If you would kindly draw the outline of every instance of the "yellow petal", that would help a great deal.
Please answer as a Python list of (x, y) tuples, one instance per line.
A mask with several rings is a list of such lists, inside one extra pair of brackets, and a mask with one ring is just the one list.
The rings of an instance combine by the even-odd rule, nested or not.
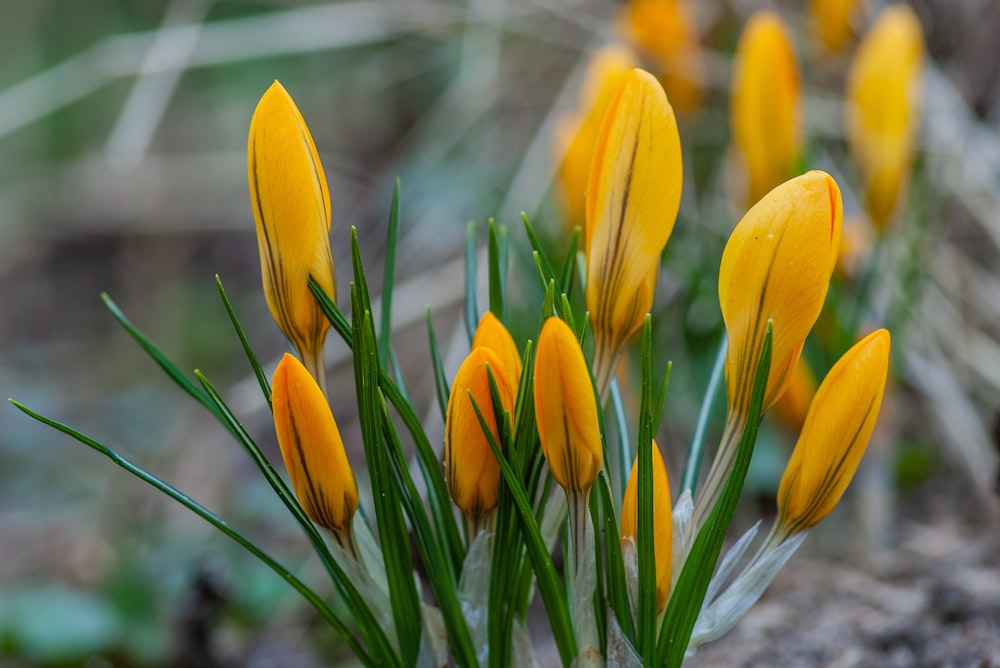
[(631, 336), (641, 325), (651, 307), (660, 257), (673, 229), (679, 205), (682, 180), (681, 148), (674, 114), (659, 83), (650, 73), (635, 69), (628, 73), (607, 112), (592, 162), (587, 200), (587, 225), (585, 237), (586, 271), (586, 302), (594, 328), (595, 344), (595, 367), (602, 369), (598, 380), (613, 372), (619, 352)]
[(536, 352), (533, 383), (536, 418), (542, 450), (554, 478), (567, 491), (588, 490), (602, 467), (603, 447), (598, 421), (597, 404), (588, 367), (577, 339), (568, 324), (552, 316), (543, 325)]
[(913, 157), (915, 136), (919, 120), (919, 105), (922, 81), (923, 39), (919, 21), (911, 9), (904, 5), (893, 5), (883, 10), (875, 24), (860, 44), (848, 78), (846, 114), (848, 147), (863, 181), (865, 208), (874, 225), (880, 229), (885, 226), (905, 193)]
[(812, 31), (817, 40), (827, 53), (841, 53), (848, 47), (854, 35), (854, 26), (856, 22), (863, 14), (865, 0), (810, 0)]
[(500, 471), (499, 466), (473, 406), (478, 406), (497, 444), (501, 442), (491, 397), (487, 367), (492, 372), (504, 410), (513, 410), (514, 392), (501, 361), (489, 348), (475, 346), (458, 370), (451, 389), (446, 415), (445, 456), (446, 483), (455, 505), (475, 521), (495, 506), (498, 500)]
[(557, 183), (567, 228), (571, 231), (576, 227), (585, 228), (585, 205), (591, 162), (601, 125), (608, 106), (618, 89), (626, 73), (638, 64), (632, 53), (621, 45), (609, 44), (597, 50), (589, 60), (580, 99), (578, 113), (561, 120), (556, 130), (556, 158), (559, 166)]
[[(669, 483), (665, 466), (658, 445), (652, 441), (652, 470), (654, 546), (657, 580), (657, 601), (659, 610), (666, 602), (670, 591), (673, 530)], [(630, 539), (637, 544), (638, 500), (638, 457), (636, 457), (627, 484), (622, 505), (620, 532), (622, 543)]]
[(316, 523), (330, 530), (342, 532), (348, 530), (358, 503), (358, 494), (355, 479), (346, 455), (340, 434), (324, 395), (314, 379), (298, 359), (286, 353), (273, 374), (272, 403), (276, 432), (281, 452), (294, 490), (307, 516)]
[[(278, 82), (274, 82), (258, 103), (250, 126), (248, 146), (248, 175), (251, 202), (256, 223), (265, 297), (274, 319), (308, 365), (320, 354), (329, 324), (319, 308), (307, 285), (310, 273), (329, 295), (336, 299), (335, 273), (329, 241), (330, 199), (322, 166), (305, 122), (289, 94)], [(309, 368), (315, 375), (319, 370)]]
[(631, 0), (624, 8), (621, 21), (625, 37), (647, 56), (674, 107), (682, 111), (694, 111), (700, 103), (702, 82), (704, 77), (702, 59), (698, 42), (697, 23), (693, 5), (687, 0)]
[(808, 363), (804, 357), (800, 357), (798, 362), (794, 368), (789, 384), (772, 408), (772, 415), (790, 431), (796, 434), (800, 432), (807, 412), (816, 390), (816, 379)]
[[(504, 376), (515, 390), (519, 382), (522, 365), (522, 361), (515, 342), (509, 332), (499, 319), (494, 316), (492, 312), (488, 311), (481, 317), (472, 342), (471, 348), (484, 347), (489, 348), (497, 357)], [(495, 368), (494, 373), (498, 372)]]
[(780, 483), (778, 498), (780, 522), (789, 535), (810, 528), (833, 510), (854, 475), (876, 423), (886, 383), (890, 346), (889, 332), (881, 328), (858, 342), (836, 363), (820, 386), (808, 412), (802, 432)]
[(768, 320), (774, 321), (771, 367), (763, 407), (764, 411), (779, 398), (790, 380), (804, 341), (821, 311), (838, 254), (842, 227), (842, 206), (839, 188), (829, 175), (820, 171), (812, 171), (788, 181), (773, 190), (750, 209), (734, 230), (723, 253), (719, 279), (719, 295), (729, 343), (725, 370), (730, 411), (745, 416)]
[(778, 15), (770, 11), (761, 11), (752, 16), (746, 25), (738, 43), (733, 72), (731, 110), (731, 124), (733, 140), (745, 167), (747, 207), (756, 202), (774, 187), (793, 176), (802, 144), (802, 118), (799, 75), (796, 57), (788, 31)]

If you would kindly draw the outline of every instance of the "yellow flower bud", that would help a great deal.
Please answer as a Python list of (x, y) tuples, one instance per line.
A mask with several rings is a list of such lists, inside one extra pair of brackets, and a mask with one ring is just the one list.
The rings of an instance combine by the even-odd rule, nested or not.
[(314, 379), (298, 359), (286, 353), (275, 370), (272, 386), (272, 404), (278, 443), (294, 490), (307, 516), (314, 522), (342, 538), (349, 534), (352, 520), (358, 504), (358, 493), (354, 476), (346, 455), (341, 437), (325, 396)]
[(595, 340), (595, 373), (602, 394), (615, 369), (624, 345), (639, 328), (652, 305), (661, 255), (674, 226), (680, 200), (682, 180), (681, 148), (674, 114), (660, 84), (649, 73), (636, 69), (626, 75), (616, 96), (609, 106), (593, 158), (587, 200), (587, 224), (584, 237), (586, 260), (586, 304), (591, 316)]
[(843, 227), (842, 240), (838, 256), (837, 267), (838, 273), (849, 280), (853, 280), (859, 271), (872, 249), (874, 240), (873, 230), (869, 222), (862, 217), (856, 216), (845, 216)]
[[(665, 466), (658, 445), (652, 441), (652, 473), (654, 548), (657, 582), (657, 608), (662, 609), (666, 602), (670, 591), (671, 577), (673, 530), (669, 483)], [(630, 539), (637, 544), (638, 500), (638, 457), (636, 457), (627, 484), (622, 505), (620, 533), (622, 543)]]
[[(515, 392), (519, 381), (522, 367), (522, 361), (515, 342), (510, 333), (499, 319), (495, 317), (491, 311), (487, 311), (481, 318), (476, 330), (471, 346), (472, 348), (483, 347), (489, 348), (497, 357), (504, 376), (510, 383)], [(494, 369), (494, 375), (498, 373), (498, 369)]]
[(746, 205), (752, 205), (773, 188), (793, 175), (802, 146), (802, 119), (799, 71), (791, 39), (781, 18), (772, 11), (760, 11), (747, 22), (737, 47), (732, 81), (731, 122), (733, 140), (743, 164), (746, 181)]
[(506, 374), (502, 360), (487, 347), (474, 347), (458, 370), (451, 389), (446, 415), (445, 452), (445, 470), (447, 486), (454, 502), (474, 523), (498, 503), (500, 469), (475, 410), (474, 401), (497, 443), (501, 442), (491, 396), (487, 367), (492, 372), (504, 410), (513, 410), (515, 392)]
[(798, 533), (815, 525), (834, 509), (854, 475), (872, 433), (879, 413), (887, 376), (890, 346), (890, 334), (881, 328), (855, 344), (833, 367), (820, 386), (808, 412), (802, 432), (781, 480), (778, 493), (779, 522), (786, 535)]
[(825, 51), (832, 54), (841, 53), (848, 47), (854, 34), (854, 23), (861, 16), (866, 0), (810, 0), (812, 31), (817, 40)]
[(321, 386), (325, 387), (322, 357), (324, 343), (329, 324), (308, 287), (310, 273), (331, 297), (336, 298), (335, 272), (329, 241), (330, 215), (330, 199), (322, 166), (308, 129), (297, 107), (285, 89), (276, 81), (265, 93), (258, 104), (251, 121), (248, 145), (248, 179), (260, 253), (264, 292), (272, 316)]
[(603, 464), (603, 444), (599, 426), (597, 402), (585, 358), (575, 335), (566, 322), (552, 316), (543, 324), (536, 351), (533, 383), (536, 418), (542, 450), (554, 478), (569, 493), (589, 490)]
[(919, 20), (907, 5), (893, 5), (886, 8), (860, 44), (849, 75), (846, 99), (846, 118), (848, 147), (859, 171), (863, 186), (865, 208), (875, 228), (884, 229), (901, 199), (905, 199), (919, 117), (919, 103), (921, 95), (923, 56), (923, 39)]
[(585, 212), (586, 195), (592, 158), (605, 113), (627, 72), (638, 65), (637, 60), (629, 50), (621, 45), (611, 44), (602, 47), (591, 56), (587, 67), (577, 113), (561, 120), (556, 131), (557, 188), (563, 208), (563, 215), (568, 231), (580, 226), (581, 230), (586, 226)]
[(816, 391), (816, 379), (808, 363), (804, 357), (800, 357), (792, 372), (790, 381), (786, 389), (774, 405), (771, 412), (777, 420), (793, 433), (798, 434), (801, 429), (810, 404)]
[(704, 77), (702, 60), (698, 42), (697, 23), (693, 5), (687, 0), (631, 0), (623, 10), (621, 23), (625, 37), (647, 56), (653, 62), (653, 67), (674, 107), (682, 111), (695, 111), (699, 105), (701, 98), (701, 85)]
[(774, 323), (770, 372), (763, 404), (764, 411), (779, 398), (790, 381), (805, 339), (821, 311), (838, 254), (842, 227), (842, 207), (840, 191), (832, 177), (822, 171), (812, 171), (778, 186), (752, 207), (734, 229), (722, 255), (719, 280), (719, 295), (729, 343), (725, 367), (725, 373), (730, 411), (746, 416), (751, 390), (769, 319)]

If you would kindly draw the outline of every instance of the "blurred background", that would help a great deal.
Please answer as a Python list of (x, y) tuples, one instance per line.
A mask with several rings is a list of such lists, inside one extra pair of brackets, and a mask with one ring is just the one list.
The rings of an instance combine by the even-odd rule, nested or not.
[[(452, 373), (468, 343), (460, 320), (466, 223), (494, 218), (509, 228), (512, 290), (538, 298), (520, 213), (524, 211), (559, 258), (568, 246), (553, 183), (555, 129), (577, 106), (588, 54), (623, 32), (620, 2), (592, 0), (363, 0), (341, 2), (89, 0), (85, 2), (0, 0), (0, 377), (6, 395), (93, 436), (189, 493), (317, 584), (324, 576), (297, 528), (235, 443), (161, 373), (111, 317), (99, 298), (103, 291), (184, 369), (201, 369), (221, 388), (251, 432), (277, 457), (273, 428), (215, 288), (218, 273), (259, 356), (271, 366), (286, 347), (264, 304), (245, 170), (247, 129), (256, 101), (275, 78), (289, 90), (309, 124), (326, 170), (333, 206), (332, 244), (346, 302), (351, 226), (356, 226), (376, 293), (393, 182), (399, 177), (403, 195), (393, 338), (410, 386), (432, 388), (424, 317), (429, 306)], [(914, 0), (927, 45), (923, 112), (909, 200), (886, 272), (874, 276), (895, 321), (893, 383), (874, 457), (879, 463), (844, 516), (868, 518), (852, 544), (857, 564), (890, 571), (906, 544), (937, 564), (967, 556), (979, 568), (998, 559), (997, 543), (968, 547), (996, 530), (996, 407), (1000, 402), (1000, 44), (1000, 6), (991, 0)], [(7, 408), (0, 411), (0, 666), (317, 666), (338, 661), (345, 650), (282, 581), (196, 517), (85, 448)], [(789, 26), (801, 62), (806, 144), (804, 166), (826, 169), (839, 180), (849, 216), (861, 213), (842, 128), (843, 83), (854, 37), (841, 54), (820, 54), (804, 3), (712, 0), (693, 4), (700, 66), (695, 100), (678, 114), (685, 161), (684, 198), (657, 295), (658, 352), (674, 362), (665, 451), (672, 477), (679, 470), (721, 330), (715, 287), (719, 253), (742, 210), (732, 196), (728, 113), (733, 50), (745, 20), (760, 7), (776, 8)], [(747, 492), (766, 506), (791, 441), (771, 422)], [(330, 340), (327, 357), (334, 377), (349, 371), (342, 344)], [(837, 533), (815, 540), (815, 558), (847, 549)], [(853, 20), (861, 35), (884, 5), (871, 0)], [(350, 443), (351, 395), (332, 407)], [(529, 308), (513, 332), (522, 343), (532, 327)], [(421, 408), (439, 434), (430, 388)], [(925, 531), (917, 548), (906, 542), (908, 522)], [(975, 586), (1000, 596), (1000, 583), (986, 579)]]

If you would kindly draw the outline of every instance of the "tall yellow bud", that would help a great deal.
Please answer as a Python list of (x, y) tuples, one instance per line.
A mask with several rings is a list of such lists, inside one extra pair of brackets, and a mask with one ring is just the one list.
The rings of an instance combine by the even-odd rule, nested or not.
[(557, 186), (563, 211), (563, 218), (569, 231), (578, 226), (582, 232), (586, 224), (586, 197), (592, 157), (605, 114), (625, 75), (638, 64), (637, 58), (625, 47), (618, 44), (609, 44), (600, 48), (590, 57), (585, 75), (578, 108), (575, 113), (560, 120), (556, 130), (555, 152), (557, 166)]
[(358, 493), (354, 476), (346, 455), (341, 437), (325, 396), (314, 379), (299, 360), (287, 352), (275, 369), (272, 385), (272, 403), (276, 432), (282, 456), (294, 490), (307, 516), (315, 523), (331, 531), (344, 547), (351, 542), (351, 523), (358, 504)]
[(887, 330), (879, 329), (855, 344), (834, 366), (821, 384), (811, 405), (800, 436), (780, 483), (778, 494), (779, 525), (784, 535), (791, 535), (805, 530), (815, 525), (834, 509), (851, 480), (861, 460), (877, 420), (886, 383), (890, 348), (890, 336)]
[(310, 274), (336, 300), (336, 280), (329, 240), (330, 216), (330, 198), (321, 162), (307, 127), (295, 103), (281, 84), (275, 81), (259, 101), (251, 121), (248, 145), (248, 179), (260, 253), (264, 292), (268, 306), (277, 324), (289, 339), (309, 370), (325, 390), (323, 346), (329, 325), (308, 287)]
[(812, 32), (824, 51), (832, 54), (843, 53), (850, 44), (855, 32), (855, 23), (861, 14), (865, 4), (865, 0), (810, 0), (810, 8)]
[(792, 176), (798, 161), (803, 139), (800, 79), (795, 52), (788, 31), (779, 16), (771, 11), (760, 11), (752, 16), (744, 28), (737, 47), (732, 81), (731, 120), (732, 135), (746, 180), (745, 203), (749, 207), (776, 186)]
[(661, 254), (672, 232), (680, 201), (682, 178), (681, 147), (674, 113), (659, 82), (649, 73), (636, 69), (628, 73), (608, 109), (593, 158), (587, 200), (587, 224), (584, 237), (586, 261), (586, 304), (591, 316), (595, 340), (594, 371), (600, 393), (604, 393), (628, 340), (641, 326), (645, 315), (652, 307)]
[(460, 367), (453, 382), (446, 413), (445, 454), (445, 475), (448, 488), (453, 500), (474, 526), (498, 503), (500, 469), (475, 410), (479, 408), (493, 438), (499, 444), (501, 439), (492, 401), (487, 369), (492, 372), (503, 408), (508, 411), (513, 410), (515, 392), (505, 372), (503, 361), (488, 348), (481, 346), (473, 348)]
[[(664, 462), (657, 444), (652, 441), (652, 471), (654, 547), (657, 581), (657, 606), (660, 610), (665, 604), (670, 593), (672, 556), (673, 530), (669, 482)], [(622, 544), (631, 539), (637, 546), (638, 501), (638, 457), (636, 457), (626, 487), (622, 506), (620, 532)]]
[(551, 316), (543, 325), (536, 350), (533, 384), (536, 418), (542, 450), (554, 478), (569, 493), (589, 490), (603, 464), (603, 444), (599, 426), (597, 400), (594, 394), (590, 373), (578, 341), (570, 327), (560, 319)]
[(704, 69), (698, 41), (697, 24), (694, 6), (689, 0), (630, 0), (623, 10), (621, 23), (626, 38), (647, 56), (675, 108), (683, 112), (696, 110), (700, 103)]
[(919, 118), (924, 47), (921, 27), (915, 13), (906, 5), (899, 4), (886, 7), (860, 45), (849, 75), (846, 99), (846, 119), (848, 147), (861, 176), (866, 211), (877, 229), (884, 229), (901, 200), (905, 199)]
[[(483, 347), (489, 348), (497, 357), (500, 365), (500, 370), (511, 385), (515, 392), (519, 381), (522, 367), (522, 361), (515, 342), (512, 336), (503, 324), (491, 311), (487, 311), (481, 318), (476, 330), (471, 346), (472, 348)], [(497, 369), (494, 369), (494, 374), (498, 373)]]

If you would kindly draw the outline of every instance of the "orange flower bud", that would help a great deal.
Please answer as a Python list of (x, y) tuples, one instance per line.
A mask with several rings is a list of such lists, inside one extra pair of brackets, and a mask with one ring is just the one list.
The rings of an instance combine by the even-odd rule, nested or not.
[(800, 436), (781, 481), (778, 493), (779, 522), (789, 535), (803, 531), (815, 525), (834, 509), (855, 473), (872, 433), (879, 413), (887, 376), (890, 347), (890, 336), (887, 330), (879, 329), (853, 346), (834, 366), (821, 384), (811, 405)]
[(802, 146), (802, 117), (798, 66), (791, 39), (781, 18), (772, 11), (760, 11), (747, 22), (737, 47), (732, 82), (731, 123), (733, 140), (743, 164), (746, 181), (746, 204), (751, 206), (773, 188), (793, 175)]
[(865, 0), (810, 0), (812, 32), (825, 51), (829, 53), (842, 53), (849, 45), (854, 35), (854, 24), (861, 14), (865, 4)]
[(354, 476), (346, 455), (341, 437), (325, 396), (314, 379), (298, 359), (286, 353), (275, 370), (272, 386), (272, 403), (276, 432), (282, 456), (294, 490), (307, 516), (314, 522), (342, 536), (349, 533), (354, 513), (358, 505), (358, 493)]
[(704, 77), (702, 60), (698, 42), (697, 24), (693, 5), (687, 0), (630, 0), (622, 12), (622, 27), (626, 38), (648, 56), (672, 104), (681, 111), (694, 111), (700, 105), (701, 93), (700, 88)]
[[(657, 609), (662, 609), (666, 602), (670, 591), (671, 579), (673, 528), (669, 482), (664, 462), (657, 444), (652, 441), (652, 471), (654, 546), (657, 580)], [(622, 505), (620, 533), (622, 543), (630, 539), (637, 544), (638, 500), (638, 457), (636, 457), (627, 484)]]
[(859, 47), (848, 78), (846, 114), (848, 147), (860, 174), (863, 185), (865, 209), (876, 228), (883, 230), (901, 200), (905, 198), (913, 156), (915, 137), (919, 120), (923, 59), (923, 39), (919, 20), (907, 5), (891, 5), (884, 10)]
[(599, 426), (597, 402), (586, 361), (577, 339), (570, 327), (560, 319), (551, 316), (543, 325), (537, 346), (533, 381), (536, 418), (542, 450), (554, 478), (567, 492), (588, 490), (601, 469), (603, 461), (603, 444)]
[[(484, 347), (489, 348), (497, 357), (504, 376), (510, 383), (515, 392), (519, 381), (522, 367), (522, 361), (515, 342), (509, 332), (500, 320), (495, 317), (491, 311), (487, 311), (481, 318), (472, 342), (471, 348)], [(494, 368), (494, 374), (499, 372)]]
[(445, 472), (447, 486), (454, 502), (474, 523), (498, 503), (500, 469), (475, 410), (478, 407), (494, 439), (500, 445), (501, 439), (492, 401), (487, 368), (492, 372), (504, 410), (511, 411), (514, 403), (514, 391), (499, 357), (490, 349), (481, 346), (473, 348), (460, 367), (453, 382), (446, 413), (445, 454)]
[(564, 221), (569, 231), (579, 226), (582, 232), (586, 225), (585, 204), (592, 159), (604, 116), (624, 77), (638, 62), (631, 52), (621, 45), (610, 44), (602, 47), (591, 56), (587, 67), (577, 113), (561, 120), (556, 130), (557, 189), (560, 193)]
[(281, 84), (275, 81), (258, 103), (250, 125), (248, 148), (248, 176), (251, 202), (256, 225), (265, 297), (272, 315), (321, 386), (326, 387), (322, 359), (323, 345), (329, 324), (308, 287), (310, 273), (330, 296), (336, 299), (336, 280), (329, 240), (330, 216), (330, 199), (322, 166), (308, 129), (296, 105)]
[(842, 206), (839, 188), (829, 175), (820, 171), (812, 171), (779, 185), (751, 208), (735, 228), (723, 252), (719, 280), (719, 295), (729, 342), (725, 370), (730, 411), (745, 415), (768, 320), (774, 321), (771, 366), (763, 406), (764, 411), (779, 398), (790, 381), (804, 342), (823, 306), (838, 253), (842, 227)]
[(639, 328), (652, 305), (661, 254), (673, 229), (680, 201), (682, 178), (681, 148), (674, 114), (660, 84), (648, 73), (637, 69), (629, 72), (609, 107), (593, 159), (587, 196), (587, 224), (584, 241), (586, 260), (586, 302), (593, 325), (595, 341), (595, 374), (602, 393), (611, 378), (624, 345)]

